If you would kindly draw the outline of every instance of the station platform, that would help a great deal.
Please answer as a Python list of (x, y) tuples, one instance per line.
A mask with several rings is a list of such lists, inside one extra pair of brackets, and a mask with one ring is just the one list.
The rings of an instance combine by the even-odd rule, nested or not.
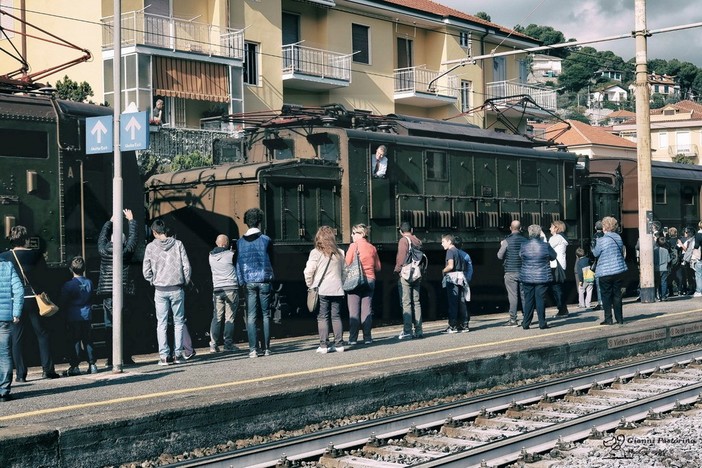
[[(585, 310), (569, 305), (570, 315), (565, 318), (548, 318), (550, 329), (506, 327), (507, 313), (471, 317), (470, 333), (442, 334), (446, 320), (425, 323), (423, 340), (397, 340), (401, 326), (375, 328), (373, 344), (347, 347), (344, 353), (317, 354), (318, 338), (311, 336), (272, 341), (271, 356), (251, 359), (243, 342), (239, 351), (210, 354), (208, 348), (197, 349), (197, 356), (179, 365), (157, 366), (158, 355), (135, 355), (136, 365), (127, 367), (119, 375), (101, 366), (100, 373), (48, 380), (41, 378), (41, 368), (31, 369), (27, 383), (12, 384), (13, 401), (0, 403), (0, 467), (51, 466), (55, 467), (108, 466), (172, 454), (285, 430), (291, 430), (325, 419), (372, 412), (384, 405), (397, 405), (476, 390), (559, 372), (573, 371), (608, 360), (634, 356), (640, 353), (698, 344), (702, 336), (702, 298), (683, 297), (647, 304), (624, 300), (625, 325), (600, 326), (602, 311)], [(547, 318), (555, 314), (555, 309), (549, 308)]]

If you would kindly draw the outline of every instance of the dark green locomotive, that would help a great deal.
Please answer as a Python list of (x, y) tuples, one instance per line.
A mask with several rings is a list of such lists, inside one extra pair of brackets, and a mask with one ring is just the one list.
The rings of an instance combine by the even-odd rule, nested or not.
[[(325, 224), (337, 229), (339, 243), (348, 245), (353, 224), (364, 223), (371, 227), (370, 241), (378, 248), (383, 266), (376, 287), (374, 306), (376, 320), (393, 321), (400, 317), (394, 268), (399, 223), (409, 220), (425, 245), (431, 263), (423, 289), (426, 318), (439, 318), (444, 312), (440, 281), (445, 256), (439, 241), (444, 233), (459, 235), (475, 266), (473, 309), (493, 309), (506, 300), (502, 284), (502, 268), (495, 255), (512, 219), (520, 219), (524, 225), (538, 224), (547, 229), (553, 220), (564, 220), (572, 232), (590, 232), (579, 225), (589, 226), (601, 215), (581, 193), (612, 188), (589, 184), (586, 171), (578, 169), (578, 157), (570, 152), (536, 149), (529, 139), (431, 119), (398, 116), (376, 117), (331, 107), (318, 112), (301, 110), (260, 122), (247, 129), (239, 144), (238, 160), (209, 167), (154, 176), (146, 184), (150, 217), (165, 216), (171, 220), (189, 252), (198, 252), (194, 268), (203, 280), (208, 273), (206, 253), (220, 231), (235, 239), (244, 232), (243, 213), (250, 207), (261, 207), (266, 215), (264, 230), (274, 240), (276, 252), (275, 271), (292, 314), (304, 311), (303, 268), (317, 228)], [(373, 178), (372, 159), (379, 145), (387, 146), (388, 168), (385, 178)]]

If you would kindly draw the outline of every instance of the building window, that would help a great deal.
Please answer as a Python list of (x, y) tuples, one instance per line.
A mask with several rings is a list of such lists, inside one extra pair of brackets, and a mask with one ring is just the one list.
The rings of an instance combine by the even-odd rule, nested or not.
[(660, 132), (659, 135), (659, 148), (663, 149), (668, 147), (668, 136), (667, 132)]
[(471, 37), (470, 33), (465, 31), (461, 31), (459, 34), (459, 42), (461, 47), (465, 49), (469, 49), (471, 45), (470, 43)]
[(370, 53), (369, 46), (370, 42), (369, 37), (369, 27), (352, 23), (352, 43), (353, 61), (357, 63), (370, 64)]
[(244, 43), (244, 67), (243, 82), (252, 85), (258, 85), (258, 59), (259, 55), (258, 50), (258, 44), (247, 42)]
[[(0, 40), (5, 39), (11, 39), (14, 37), (14, 33), (11, 31), (15, 29), (14, 19), (9, 16), (0, 13), (0, 27), (4, 31), (4, 35), (0, 36)], [(0, 0), (0, 8), (5, 8), (9, 11), (13, 11), (13, 0)], [(15, 12), (15, 16), (20, 14)]]
[(448, 180), (448, 175), (447, 156), (445, 152), (427, 151), (426, 155), (427, 177), (428, 180), (442, 180), (440, 181)]
[(666, 186), (662, 184), (657, 184), (655, 187), (655, 194), (654, 192), (655, 200), (655, 204), (666, 204)]
[(472, 82), (467, 80), (461, 80), (460, 92), (461, 100), (461, 112), (466, 112), (470, 110), (471, 106)]

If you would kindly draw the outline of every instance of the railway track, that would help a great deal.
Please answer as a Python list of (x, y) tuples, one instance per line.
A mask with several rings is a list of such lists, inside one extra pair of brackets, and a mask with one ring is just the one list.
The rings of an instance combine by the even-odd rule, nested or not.
[(562, 448), (573, 442), (599, 436), (620, 426), (653, 417), (696, 402), (702, 393), (702, 348), (581, 373), (567, 377), (408, 412), (390, 417), (359, 423), (227, 453), (181, 462), (171, 466), (186, 467), (296, 467), (302, 461), (315, 461), (317, 466), (331, 468), (416, 466), (421, 467), (443, 467), (500, 466), (520, 460), (529, 460), (534, 454)]

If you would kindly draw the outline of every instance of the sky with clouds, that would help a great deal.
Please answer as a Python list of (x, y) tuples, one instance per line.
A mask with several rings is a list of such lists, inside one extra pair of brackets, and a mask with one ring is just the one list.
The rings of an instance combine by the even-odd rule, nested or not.
[[(518, 24), (526, 26), (532, 23), (553, 28), (562, 32), (566, 38), (581, 41), (628, 34), (634, 29), (634, 0), (433, 0), (472, 15), (482, 11), (488, 13), (494, 23), (511, 28)], [(675, 58), (681, 61), (689, 61), (702, 69), (702, 27), (678, 31), (655, 34), (647, 39), (648, 57), (669, 60)], [(702, 2), (698, 0), (647, 0), (646, 5), (647, 27), (649, 31), (702, 22)], [(601, 51), (610, 50), (627, 61), (635, 56), (635, 42), (633, 37), (621, 40), (587, 44)]]

